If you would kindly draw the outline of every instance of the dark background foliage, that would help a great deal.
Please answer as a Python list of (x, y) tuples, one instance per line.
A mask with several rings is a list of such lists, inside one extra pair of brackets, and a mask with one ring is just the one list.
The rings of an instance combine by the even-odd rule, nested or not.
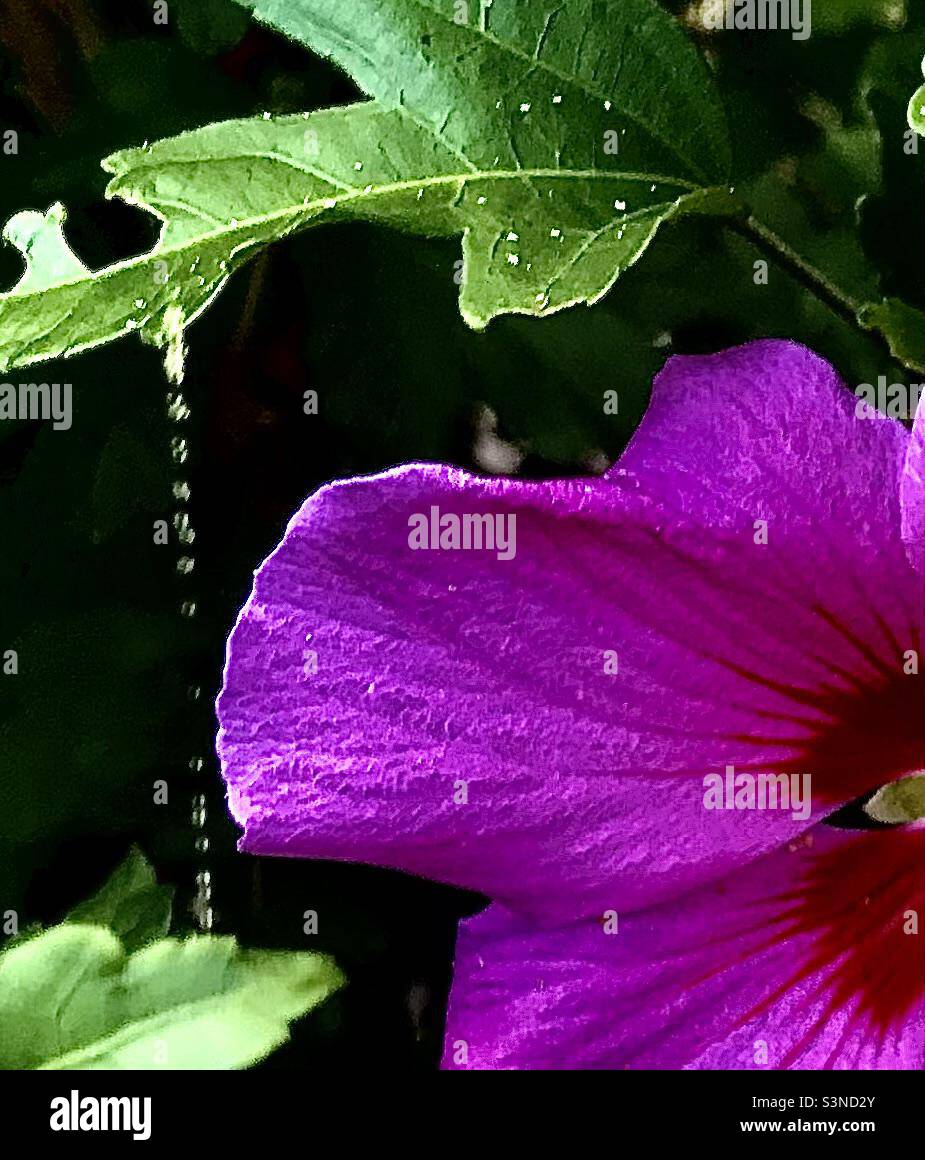
[[(751, 246), (712, 221), (664, 229), (646, 257), (592, 310), (580, 307), (544, 321), (503, 317), (478, 335), (460, 321), (453, 277), (459, 242), (425, 242), (361, 225), (318, 231), (274, 247), (240, 273), (190, 332), (188, 463), (172, 462), (160, 355), (132, 340), (42, 368), (41, 380), (74, 383), (76, 421), (67, 434), (34, 422), (0, 423), (0, 649), (18, 649), (21, 675), (0, 680), (0, 912), (15, 908), (22, 924), (53, 921), (94, 888), (136, 839), (181, 893), (180, 923), (192, 927), (193, 877), (206, 866), (212, 873), (216, 927), (252, 944), (333, 952), (351, 980), (348, 989), (294, 1030), (293, 1042), (262, 1066), (433, 1066), (438, 1058), (456, 921), (482, 904), (480, 898), (385, 871), (329, 864), (260, 860), (236, 854), (212, 750), (224, 641), (258, 566), (303, 498), (325, 480), (415, 460), (442, 460), (487, 470), (502, 440), (523, 455), (519, 472), (535, 477), (600, 470), (617, 456), (644, 411), (652, 377), (670, 353), (713, 350), (768, 334), (799, 339), (835, 362), (848, 382), (907, 379), (871, 338), (851, 328), (773, 266), (768, 286), (755, 286)], [(168, 26), (155, 25), (150, 0), (0, 0), (0, 128), (18, 131), (19, 154), (0, 156), (0, 217), (64, 201), (72, 246), (91, 267), (138, 252), (154, 240), (154, 222), (139, 211), (102, 199), (101, 158), (115, 149), (233, 116), (298, 111), (357, 99), (349, 82), (331, 67), (253, 24), (230, 0), (171, 0)], [(734, 135), (738, 173), (775, 229), (853, 293), (894, 293), (923, 309), (924, 222), (920, 206), (924, 157), (904, 153), (905, 104), (919, 81), (924, 6), (901, 0), (815, 0), (813, 37), (798, 43), (782, 32), (706, 34), (691, 28), (715, 66)], [(171, 484), (181, 478), (190, 484), (196, 570), (189, 579), (176, 576), (177, 549), (152, 543), (152, 523), (172, 515)], [(189, 805), (198, 793), (206, 794), (208, 850), (196, 849)], [(19, 256), (7, 246), (0, 255), (0, 287), (20, 276)], [(301, 931), (305, 909), (319, 911), (321, 932), (310, 940)], [(620, 392), (620, 416), (604, 416), (601, 396), (612, 387)], [(170, 805), (152, 805), (153, 783), (163, 777), (170, 787)], [(320, 415), (303, 415), (303, 391), (319, 393)], [(190, 598), (198, 605), (191, 620), (177, 611)]]

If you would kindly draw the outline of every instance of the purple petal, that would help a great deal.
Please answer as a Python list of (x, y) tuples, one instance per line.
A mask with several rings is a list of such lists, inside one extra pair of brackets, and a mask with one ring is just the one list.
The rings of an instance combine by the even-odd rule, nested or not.
[[(814, 820), (785, 813), (705, 811), (702, 776), (726, 769), (810, 772), (816, 777), (814, 815), (908, 770), (917, 744), (908, 729), (913, 682), (901, 677), (899, 650), (917, 624), (918, 594), (898, 535), (859, 567), (849, 527), (819, 546), (812, 526), (778, 526), (768, 545), (756, 544), (751, 530), (706, 530), (690, 520), (671, 522), (632, 477), (536, 484), (483, 480), (449, 468), (414, 466), (325, 488), (305, 504), (264, 566), (229, 642), (218, 744), (233, 814), (246, 829), (241, 848), (255, 853), (345, 859), (387, 865), (481, 890), (548, 923), (618, 905), (638, 906), (716, 877), (801, 833)], [(434, 507), (442, 513), (516, 516), (516, 553), (508, 560), (486, 550), (410, 550), (408, 518)], [(617, 654), (617, 673), (604, 672), (607, 652)]]
[(922, 515), (925, 502), (925, 487), (923, 483), (923, 465), (925, 437), (925, 394), (920, 399), (917, 407), (912, 434), (909, 439), (903, 469), (901, 483), (902, 531), (911, 562), (920, 572), (923, 567), (923, 555), (925, 551), (925, 520)]
[(898, 480), (909, 437), (902, 425), (860, 402), (844, 387), (832, 366), (806, 348), (788, 341), (762, 340), (713, 355), (673, 357), (656, 378), (649, 409), (614, 473), (635, 472), (674, 515), (706, 526), (751, 528), (758, 518), (768, 521), (770, 538), (779, 530), (811, 529), (817, 539), (838, 536), (853, 550), (862, 545), (875, 552), (899, 534)]
[(601, 916), (556, 930), (541, 929), (496, 904), (461, 926), (447, 1025), (444, 1066), (449, 1068), (594, 1069), (921, 1069), (924, 1036), (921, 1015), (922, 940), (908, 915), (922, 913), (922, 830), (849, 832), (820, 827), (794, 845), (766, 857), (725, 882), (644, 912)]

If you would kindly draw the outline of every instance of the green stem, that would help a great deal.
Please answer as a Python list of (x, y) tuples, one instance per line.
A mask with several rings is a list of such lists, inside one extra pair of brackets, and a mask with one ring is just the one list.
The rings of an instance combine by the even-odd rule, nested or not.
[(739, 216), (729, 218), (726, 223), (730, 230), (744, 238), (784, 269), (840, 318), (857, 328), (878, 346), (889, 350), (890, 364), (914, 375), (925, 375), (925, 365), (922, 360), (900, 354), (889, 335), (876, 325), (868, 326), (863, 318), (866, 309), (873, 304), (858, 301), (800, 255), (790, 245), (743, 206)]
[(771, 257), (788, 271), (813, 294), (827, 304), (832, 311), (856, 326), (862, 305), (799, 255), (787, 242), (752, 215), (734, 220), (729, 223), (731, 229), (750, 240), (757, 248)]
[(895, 350), (886, 334), (877, 328), (865, 326), (862, 317), (866, 303), (857, 301), (827, 276), (804, 259), (782, 238), (758, 219), (746, 208), (742, 214), (726, 221), (728, 228), (744, 238), (786, 270), (802, 285), (834, 313), (889, 352), (891, 364), (906, 373), (925, 373), (925, 368), (914, 360), (900, 356)]
[(740, 216), (728, 219), (727, 226), (785, 269), (806, 289), (833, 312), (874, 341), (888, 350), (891, 363), (915, 376), (925, 374), (925, 365), (915, 359), (899, 354), (889, 336), (876, 326), (867, 326), (863, 320), (863, 313), (868, 303), (859, 302), (814, 266), (800, 256), (792, 246), (757, 218), (746, 207)]

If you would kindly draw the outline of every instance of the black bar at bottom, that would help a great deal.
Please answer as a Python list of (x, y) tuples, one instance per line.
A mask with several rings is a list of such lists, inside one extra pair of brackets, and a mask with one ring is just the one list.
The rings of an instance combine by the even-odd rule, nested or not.
[[(580, 1138), (601, 1129), (615, 1141), (700, 1144), (770, 1137), (789, 1147), (794, 1140), (843, 1143), (846, 1136), (859, 1136), (878, 1142), (908, 1140), (918, 1134), (922, 1083), (921, 1072), (556, 1072), (515, 1076), (480, 1073), (395, 1074), (385, 1059), (372, 1069), (325, 1073), (235, 1072), (91, 1072), (3, 1073), (0, 1077), (0, 1125), (22, 1129), (25, 1138), (55, 1148), (116, 1143), (199, 1145), (210, 1150), (260, 1148), (264, 1160), (274, 1151), (288, 1152), (299, 1139), (310, 1148), (323, 1127), (328, 1148), (340, 1138), (354, 1146), (358, 1134), (413, 1140), (437, 1147), (444, 1131), (456, 1147), (486, 1147), (488, 1124), (500, 1126), (523, 1146), (522, 1133), (555, 1128)], [(489, 1137), (495, 1151), (501, 1133), (492, 1128)], [(434, 1137), (433, 1119), (443, 1127)]]

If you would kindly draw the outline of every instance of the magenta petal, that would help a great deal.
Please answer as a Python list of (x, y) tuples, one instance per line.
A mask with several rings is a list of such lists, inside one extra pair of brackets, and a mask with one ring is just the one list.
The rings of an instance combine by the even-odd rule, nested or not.
[(917, 407), (912, 434), (909, 439), (903, 469), (901, 483), (902, 533), (911, 561), (918, 570), (922, 570), (925, 551), (925, 520), (922, 515), (925, 502), (925, 486), (923, 482), (923, 461), (925, 454), (925, 394), (920, 399)]
[(874, 549), (899, 535), (898, 478), (909, 438), (902, 425), (859, 403), (827, 362), (798, 343), (765, 339), (713, 355), (672, 357), (655, 380), (650, 406), (629, 447), (612, 473), (635, 472), (676, 517), (710, 526), (750, 528), (757, 519), (768, 520), (770, 536), (780, 529), (810, 528), (819, 539), (835, 530), (842, 539)]
[(820, 827), (794, 846), (767, 856), (725, 882), (644, 912), (601, 916), (556, 930), (542, 929), (496, 905), (461, 925), (447, 1024), (444, 1068), (505, 1069), (921, 1069), (923, 1053), (921, 1006), (922, 941), (909, 916), (922, 913), (922, 831), (848, 833)]
[[(817, 555), (813, 529), (778, 530), (769, 545), (757, 546), (751, 532), (707, 533), (695, 524), (672, 524), (632, 480), (526, 483), (479, 479), (450, 468), (414, 466), (326, 488), (307, 501), (262, 569), (229, 642), (218, 744), (232, 812), (245, 829), (241, 847), (255, 853), (355, 860), (391, 866), (483, 891), (546, 922), (653, 901), (717, 876), (794, 837), (813, 822), (786, 813), (706, 811), (703, 806), (703, 775), (734, 767), (815, 773), (815, 815), (908, 769), (908, 755), (880, 742), (884, 733), (903, 743), (891, 720), (906, 713), (912, 685), (891, 688), (902, 664), (896, 652), (915, 622), (917, 595), (899, 538), (861, 568), (836, 540)], [(508, 560), (486, 550), (410, 550), (408, 518), (434, 507), (442, 513), (517, 515), (516, 553)], [(604, 670), (610, 652), (618, 658), (616, 674)]]

